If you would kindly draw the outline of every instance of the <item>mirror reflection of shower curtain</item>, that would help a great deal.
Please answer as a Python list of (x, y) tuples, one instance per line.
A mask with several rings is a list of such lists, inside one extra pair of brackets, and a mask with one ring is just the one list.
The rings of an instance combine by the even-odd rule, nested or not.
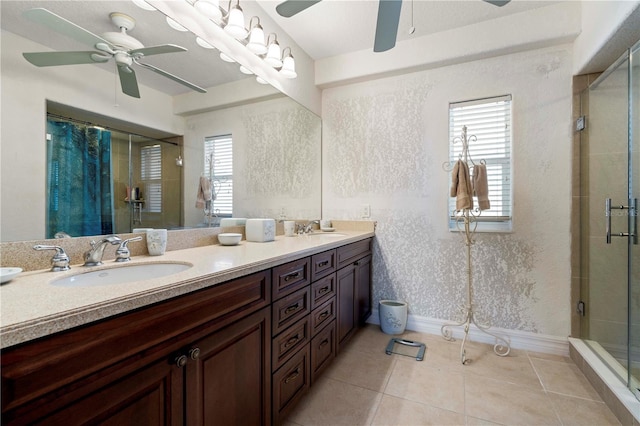
[(47, 238), (53, 238), (57, 232), (64, 232), (72, 236), (101, 235), (113, 233), (114, 220), (111, 153), (111, 133), (106, 130), (81, 124), (49, 118), (47, 122), (47, 207)]

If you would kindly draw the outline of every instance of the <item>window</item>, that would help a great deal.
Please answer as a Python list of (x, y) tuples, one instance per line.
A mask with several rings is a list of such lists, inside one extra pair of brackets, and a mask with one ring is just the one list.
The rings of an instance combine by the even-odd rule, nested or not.
[[(490, 209), (485, 210), (477, 217), (478, 231), (510, 231), (512, 220), (511, 150), (511, 95), (449, 104), (449, 131), (450, 149), (449, 160), (453, 163), (459, 159), (463, 148), (459, 139), (462, 133), (463, 126), (467, 126), (467, 134), (469, 141), (469, 153), (473, 162), (477, 163), (483, 160), (486, 164), (490, 205)], [(455, 207), (455, 198), (451, 197), (449, 203), (449, 230), (457, 230), (453, 214)], [(477, 206), (477, 199), (474, 199), (474, 206)], [(459, 142), (454, 142), (457, 137)]]
[(213, 204), (213, 213), (220, 217), (231, 217), (233, 212), (233, 164), (232, 139), (231, 135), (207, 137), (204, 144), (204, 175), (212, 178), (215, 197)]
[(144, 186), (144, 190), (143, 194), (145, 202), (143, 211), (154, 213), (162, 213), (162, 154), (160, 145), (150, 145), (141, 147), (141, 180)]

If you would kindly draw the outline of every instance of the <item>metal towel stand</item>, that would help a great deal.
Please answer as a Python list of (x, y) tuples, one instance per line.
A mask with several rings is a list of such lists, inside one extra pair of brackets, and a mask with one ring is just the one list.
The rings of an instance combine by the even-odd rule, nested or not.
[[(476, 217), (481, 214), (481, 210), (474, 210), (466, 208), (452, 212), (457, 227), (464, 239), (467, 250), (467, 298), (466, 303), (462, 308), (464, 315), (464, 319), (457, 323), (446, 323), (441, 328), (441, 332), (444, 338), (449, 341), (454, 341), (452, 327), (463, 327), (464, 335), (460, 350), (460, 358), (463, 366), (472, 360), (466, 358), (465, 346), (470, 329), (470, 325), (473, 324), (482, 332), (495, 338), (496, 342), (493, 349), (495, 354), (502, 357), (507, 356), (510, 352), (510, 342), (503, 338), (488, 331), (491, 325), (481, 325), (476, 321), (474, 309), (471, 252), (471, 247), (474, 243), (473, 237), (477, 227)], [(476, 140), (475, 134), (467, 137), (467, 128), (463, 125), (461, 137), (454, 139), (454, 143), (460, 141), (463, 145), (463, 150), (460, 159), (472, 168), (475, 164), (472, 159), (469, 153), (469, 141)], [(443, 169), (448, 172), (452, 171), (455, 163), (449, 162), (443, 163)], [(482, 165), (485, 160), (481, 160)]]

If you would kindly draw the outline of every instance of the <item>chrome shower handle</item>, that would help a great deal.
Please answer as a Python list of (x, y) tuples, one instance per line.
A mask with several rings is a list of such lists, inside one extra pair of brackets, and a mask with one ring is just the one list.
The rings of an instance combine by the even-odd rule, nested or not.
[(606, 244), (611, 244), (611, 200), (612, 199), (608, 198), (605, 201), (605, 206), (606, 226)]
[[(611, 244), (611, 236), (628, 237), (632, 238), (633, 243), (637, 245), (638, 244), (637, 221), (637, 199), (629, 199), (629, 205), (627, 206), (621, 205), (612, 207), (610, 198), (605, 199), (606, 230), (606, 243)], [(611, 210), (613, 209), (628, 210), (629, 220), (629, 232), (611, 233)]]

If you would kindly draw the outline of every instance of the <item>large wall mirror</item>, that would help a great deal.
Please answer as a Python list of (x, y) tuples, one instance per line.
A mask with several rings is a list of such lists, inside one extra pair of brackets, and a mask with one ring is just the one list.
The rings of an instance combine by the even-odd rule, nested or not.
[[(123, 233), (137, 227), (165, 227), (169, 228), (215, 226), (220, 216), (316, 219), (321, 216), (321, 119), (286, 96), (258, 84), (255, 77), (240, 73), (238, 65), (220, 61), (217, 50), (205, 51), (196, 44), (193, 34), (166, 30), (165, 17), (159, 12), (141, 10), (130, 1), (16, 1), (1, 3), (2, 29), (1, 47), (2, 75), (1, 217), (0, 242), (50, 238), (55, 229), (78, 237), (81, 231), (71, 227), (73, 216), (83, 205), (76, 205), (59, 225), (51, 226), (51, 154), (47, 149), (47, 134), (51, 134), (52, 121), (90, 123), (111, 130), (111, 190), (113, 233)], [(129, 33), (149, 46), (170, 43), (185, 47), (190, 51), (154, 58), (153, 65), (206, 88), (210, 97), (219, 90), (231, 99), (206, 108), (175, 113), (175, 100), (189, 91), (182, 85), (141, 68), (135, 68), (140, 88), (140, 99), (129, 97), (121, 92), (114, 64), (36, 67), (22, 58), (22, 53), (55, 50), (87, 50), (84, 46), (22, 17), (22, 11), (34, 7), (43, 7), (97, 34), (114, 30), (108, 16), (110, 12), (123, 12), (135, 18), (137, 27)], [(147, 155), (153, 146), (161, 146), (161, 163), (166, 179), (162, 181), (163, 211), (157, 212), (146, 203), (139, 211), (131, 196), (132, 188), (154, 188), (140, 179), (141, 155)], [(232, 145), (232, 176), (213, 177), (206, 144), (217, 137), (229, 137)], [(195, 206), (201, 177), (212, 177), (219, 201), (231, 197), (232, 213), (214, 206), (210, 211)], [(79, 188), (73, 194), (58, 194), (89, 206), (102, 198), (79, 197)], [(228, 92), (242, 93), (242, 101), (234, 101)]]

